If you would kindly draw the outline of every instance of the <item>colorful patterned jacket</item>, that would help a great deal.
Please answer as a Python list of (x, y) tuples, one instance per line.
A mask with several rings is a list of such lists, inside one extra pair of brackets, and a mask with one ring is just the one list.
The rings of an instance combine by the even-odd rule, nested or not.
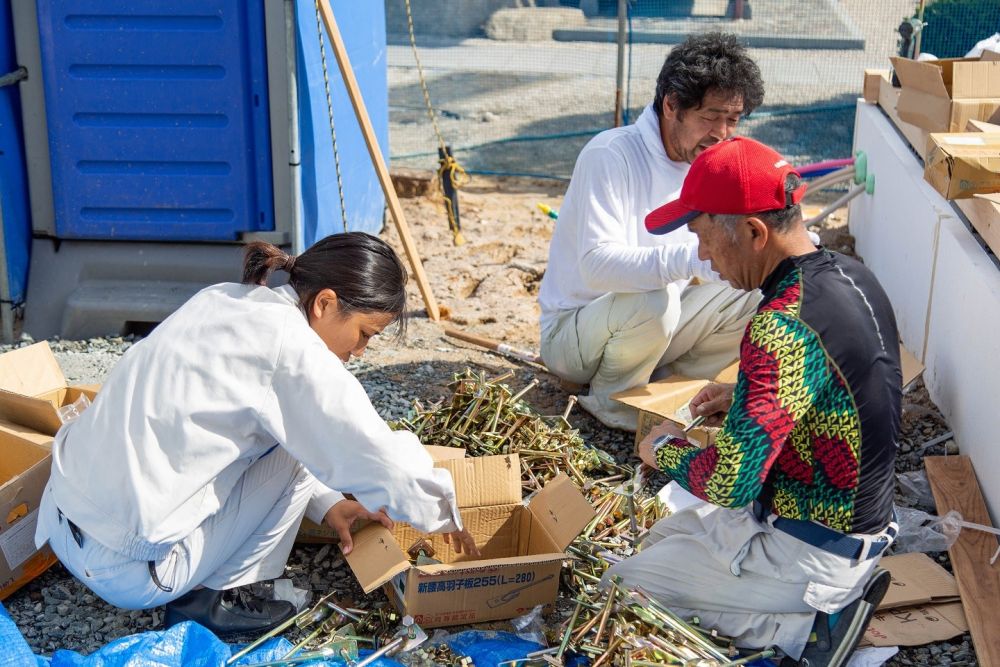
[(683, 439), (673, 438), (656, 451), (659, 466), (692, 494), (722, 507), (739, 508), (757, 500), (785, 518), (817, 521), (842, 532), (877, 533), (889, 523), (892, 514), (894, 467), (900, 422), (901, 378), (897, 329), (889, 300), (871, 272), (857, 261), (822, 248), (814, 253), (784, 260), (762, 284), (763, 300), (747, 327), (741, 346), (740, 368), (731, 407), (714, 445), (703, 450)]

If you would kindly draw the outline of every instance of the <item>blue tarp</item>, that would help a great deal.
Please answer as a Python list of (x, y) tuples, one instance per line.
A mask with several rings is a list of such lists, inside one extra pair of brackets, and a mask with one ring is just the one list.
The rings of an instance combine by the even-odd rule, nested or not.
[[(22, 131), (20, 125), (20, 104), (17, 84), (0, 87), (0, 221), (6, 260), (6, 266), (0, 253), (0, 272), (6, 272), (10, 293), (9, 299), (16, 305), (24, 301), (27, 280), (31, 232), (26, 181), (24, 170)], [(17, 69), (17, 63), (14, 51), (13, 30), (10, 0), (0, 0), (0, 77)]]
[[(327, 235), (344, 231), (328, 114), (315, 4), (312, 0), (296, 0), (298, 93), (300, 133), (302, 228), (304, 248)], [(324, 28), (324, 44), (349, 230), (376, 233), (381, 229), (383, 221), (384, 197)], [(358, 2), (354, 0), (332, 0), (331, 4), (384, 159), (388, 162), (388, 95), (384, 6), (382, 2)]]

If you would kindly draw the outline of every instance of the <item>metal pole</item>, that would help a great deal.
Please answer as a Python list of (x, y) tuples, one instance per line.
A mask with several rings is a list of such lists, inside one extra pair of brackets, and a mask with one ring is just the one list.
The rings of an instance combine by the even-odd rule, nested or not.
[(0, 342), (7, 343), (14, 343), (14, 313), (8, 277), (8, 267), (3, 229), (3, 204), (0, 200), (0, 327)]
[(286, 0), (285, 5), (286, 37), (286, 55), (289, 77), (288, 91), (290, 156), (289, 165), (291, 177), (292, 200), (291, 215), (291, 239), (292, 253), (297, 255), (304, 252), (304, 230), (302, 225), (301, 166), (301, 147), (299, 119), (296, 43), (295, 7), (293, 0)]
[(618, 22), (617, 45), (617, 61), (616, 82), (614, 127), (620, 127), (623, 122), (623, 107), (622, 109), (624, 78), (625, 56), (626, 24), (627, 20), (627, 4), (628, 0), (618, 0)]
[(921, 41), (923, 25), (923, 20), (926, 0), (920, 0), (917, 15), (919, 26), (916, 32), (913, 53), (913, 59), (917, 58), (921, 52)]

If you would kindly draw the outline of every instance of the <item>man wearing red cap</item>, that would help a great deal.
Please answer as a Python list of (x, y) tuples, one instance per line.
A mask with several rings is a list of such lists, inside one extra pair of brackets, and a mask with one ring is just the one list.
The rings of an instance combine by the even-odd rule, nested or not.
[(610, 574), (622, 576), (626, 585), (639, 586), (681, 614), (698, 615), (703, 625), (735, 638), (741, 647), (777, 646), (793, 659), (807, 658), (810, 666), (845, 664), (889, 584), (889, 575), (875, 565), (896, 534), (893, 518), (894, 465), (900, 421), (901, 377), (896, 325), (889, 300), (871, 272), (855, 260), (813, 245), (804, 227), (798, 202), (806, 190), (797, 173), (779, 154), (754, 140), (736, 137), (709, 148), (695, 160), (678, 199), (647, 215), (646, 224), (651, 233), (666, 233), (686, 224), (699, 238), (699, 255), (736, 288), (762, 290), (762, 300), (741, 342), (739, 375), (735, 385), (709, 385), (691, 401), (692, 412), (721, 427), (712, 446), (702, 449), (687, 440), (683, 432), (668, 422), (656, 428), (639, 444), (642, 461), (660, 469), (696, 499), (652, 528), (640, 554), (611, 568)]
[(633, 125), (607, 130), (591, 140), (579, 155), (551, 242), (547, 269), (540, 288), (541, 355), (548, 368), (565, 381), (590, 387), (588, 394), (579, 397), (580, 405), (609, 427), (636, 429), (637, 411), (609, 398), (613, 394), (674, 372), (687, 376), (712, 378), (737, 358), (739, 338), (760, 296), (756, 293), (741, 293), (720, 282), (707, 263), (697, 260), (694, 234), (682, 229), (665, 236), (653, 236), (642, 225), (647, 212), (676, 197), (692, 160), (707, 147), (731, 136), (740, 118), (761, 104), (764, 95), (760, 71), (733, 34), (712, 33), (692, 37), (671, 51), (659, 75), (655, 98)]

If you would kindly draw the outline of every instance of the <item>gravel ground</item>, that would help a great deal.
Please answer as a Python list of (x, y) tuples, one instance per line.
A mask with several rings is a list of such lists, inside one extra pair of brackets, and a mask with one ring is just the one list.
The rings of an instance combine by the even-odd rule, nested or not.
[[(524, 271), (509, 267), (512, 258), (544, 267), (544, 251), (532, 217), (533, 203), (548, 193), (540, 186), (522, 182), (479, 182), (476, 192), (467, 194), (481, 219), (466, 227), (467, 246), (456, 248), (445, 242), (429, 243), (441, 237), (440, 220), (429, 214), (437, 203), (431, 200), (403, 200), (416, 237), (421, 239), (432, 287), (462, 322), (477, 333), (509, 340), (523, 346), (536, 346), (534, 294), (521, 281)], [(516, 370), (515, 387), (537, 377), (541, 383), (528, 397), (543, 414), (559, 414), (569, 398), (553, 377), (534, 368), (445, 337), (438, 325), (419, 315), (411, 319), (406, 339), (376, 338), (364, 357), (349, 366), (362, 383), (382, 416), (388, 420), (405, 416), (412, 398), (430, 399), (445, 396), (451, 376), (469, 366), (496, 375), (510, 369)], [(117, 638), (160, 627), (163, 610), (123, 611), (105, 604), (58, 565), (3, 602), (35, 652), (48, 655), (60, 647), (88, 653)], [(329, 545), (299, 545), (294, 548), (285, 573), (300, 587), (320, 595), (334, 589), (348, 604), (387, 605), (381, 592), (365, 597), (336, 548)], [(954, 439), (924, 448), (924, 444), (950, 431), (919, 380), (904, 398), (903, 434), (896, 471), (921, 470), (923, 455), (959, 452)], [(80, 341), (50, 341), (70, 383), (100, 382), (133, 342), (131, 338), (112, 337)], [(890, 661), (889, 665), (977, 665), (968, 634), (953, 641), (906, 649)], [(578, 409), (571, 419), (586, 441), (613, 454), (620, 461), (630, 461), (633, 435), (608, 429)], [(852, 253), (853, 243), (840, 213), (820, 232), (827, 247)], [(544, 617), (549, 627), (555, 627), (570, 610), (560, 603)], [(946, 553), (931, 555), (950, 568)], [(536, 229), (535, 236), (516, 231), (521, 228)], [(420, 303), (414, 287), (410, 303)], [(501, 238), (514, 246), (496, 245)], [(900, 504), (911, 503), (900, 496)]]

